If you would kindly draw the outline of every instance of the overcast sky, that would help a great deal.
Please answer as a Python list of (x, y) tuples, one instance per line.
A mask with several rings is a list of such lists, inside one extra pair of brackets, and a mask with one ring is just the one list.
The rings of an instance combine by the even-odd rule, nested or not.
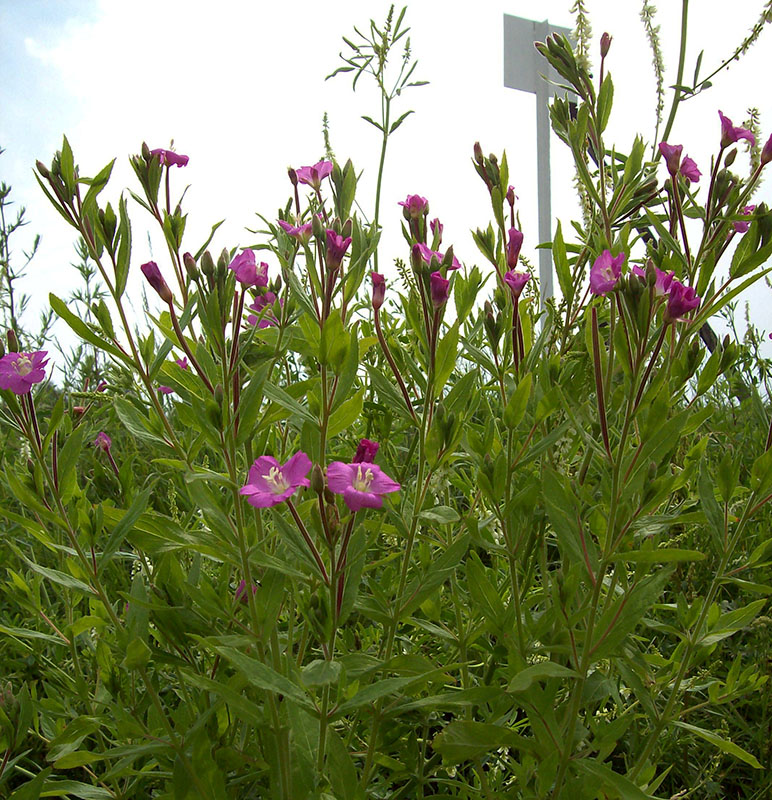
[[(66, 132), (84, 175), (92, 175), (117, 155), (112, 184), (101, 197), (115, 202), (122, 187), (137, 188), (127, 160), (145, 140), (151, 148), (170, 146), (191, 157), (188, 168), (173, 171), (175, 189), (191, 185), (185, 200), (189, 218), (184, 249), (196, 250), (215, 221), (225, 218), (212, 250), (255, 242), (245, 228), (257, 225), (256, 212), (271, 217), (290, 195), (286, 167), (315, 163), (323, 154), (321, 119), (328, 112), (333, 150), (341, 162), (350, 157), (364, 171), (360, 203), (371, 214), (379, 144), (378, 133), (359, 118), (361, 114), (379, 115), (376, 87), (363, 79), (353, 95), (348, 76), (324, 80), (340, 63), (341, 37), (385, 17), (389, 2), (295, 0), (291, 3), (220, 0), (215, 5), (174, 0), (0, 0), (2, 86), (0, 92), (0, 179), (13, 185), (13, 199), (28, 208), (27, 236), (39, 231), (44, 240), (25, 287), (40, 306), (50, 290), (65, 296), (73, 284), (73, 236), (36, 187), (31, 171), (36, 158), (48, 163)], [(399, 232), (400, 210), (396, 203), (410, 193), (425, 195), (445, 226), (445, 240), (465, 264), (483, 263), (467, 231), (487, 224), (490, 214), (486, 191), (470, 164), (473, 143), (479, 139), (486, 153), (507, 151), (526, 238), (524, 252), (536, 261), (535, 99), (502, 86), (502, 14), (544, 19), (571, 27), (570, 0), (482, 0), (459, 4), (415, 0), (406, 11), (413, 51), (419, 62), (414, 77), (431, 83), (403, 94), (397, 110), (416, 110), (395, 135), (387, 159), (381, 217), (385, 228), (381, 264), (407, 254)], [(615, 37), (607, 63), (615, 82), (615, 107), (605, 140), (624, 151), (638, 131), (650, 142), (654, 134), (654, 79), (637, 0), (588, 0), (596, 43), (604, 29)], [(717, 79), (714, 87), (683, 106), (669, 141), (683, 144), (705, 174), (719, 141), (718, 108), (739, 124), (751, 105), (760, 108), (765, 139), (772, 130), (772, 99), (768, 87), (772, 30), (767, 29), (758, 45)], [(727, 57), (755, 22), (761, 10), (760, 0), (737, 0), (730, 6), (716, 0), (692, 2), (687, 69), (689, 78), (698, 52), (704, 48), (703, 75)], [(568, 148), (552, 137), (553, 214), (567, 224), (575, 209)], [(669, 84), (675, 81), (681, 3), (667, 0), (658, 13)], [(130, 200), (134, 229), (133, 275), (137, 282), (138, 265), (154, 256), (164, 268), (164, 251), (147, 243), (144, 211)], [(765, 287), (754, 295), (752, 314), (757, 325), (772, 330), (772, 308)], [(769, 180), (755, 198), (772, 200)], [(16, 250), (29, 241), (19, 236)]]

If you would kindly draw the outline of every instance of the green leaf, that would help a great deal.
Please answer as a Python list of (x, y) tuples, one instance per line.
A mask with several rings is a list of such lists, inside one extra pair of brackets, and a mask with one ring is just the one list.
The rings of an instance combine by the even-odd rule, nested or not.
[(118, 417), (129, 433), (138, 438), (155, 444), (159, 444), (165, 447), (166, 443), (158, 433), (152, 429), (149, 419), (143, 414), (130, 402), (120, 397), (115, 397), (114, 402), (115, 411)]
[(101, 350), (110, 354), (124, 363), (130, 365), (130, 359), (116, 347), (93, 331), (91, 327), (70, 311), (64, 302), (51, 292), (48, 298), (52, 309), (58, 317), (65, 321), (78, 336)]
[(331, 438), (346, 430), (358, 419), (362, 411), (364, 399), (365, 389), (363, 388), (343, 403), (331, 416), (328, 423), (328, 437)]
[(543, 661), (525, 668), (515, 675), (510, 682), (507, 691), (511, 693), (523, 692), (528, 690), (534, 682), (556, 678), (575, 678), (580, 677), (576, 671), (550, 661)]
[(438, 397), (441, 391), (454, 369), (458, 352), (458, 341), (459, 337), (458, 326), (458, 321), (453, 325), (437, 347), (435, 366), (434, 390)]
[(609, 119), (613, 104), (614, 89), (610, 73), (607, 73), (600, 88), (597, 103), (597, 109), (598, 123), (601, 134), (605, 129)]
[(705, 553), (698, 551), (684, 549), (666, 548), (661, 549), (641, 550), (622, 553), (618, 554), (614, 560), (626, 562), (648, 564), (693, 561), (698, 561), (703, 560), (707, 557)]
[(130, 259), (131, 253), (131, 225), (127, 209), (127, 203), (122, 194), (119, 200), (119, 224), (118, 228), (119, 244), (116, 256), (115, 273), (115, 286), (117, 295), (119, 299), (124, 292), (129, 272)]
[(87, 584), (68, 574), (57, 570), (44, 567), (27, 558), (22, 556), (30, 568), (35, 572), (54, 583), (79, 592), (89, 595), (94, 596), (95, 592)]
[(283, 389), (273, 383), (265, 382), (263, 389), (265, 396), (271, 400), (300, 418), (301, 420), (309, 422), (316, 426), (318, 425), (318, 421), (310, 412), (307, 407), (300, 404)]
[(567, 257), (565, 245), (562, 232), (562, 227), (560, 221), (558, 221), (556, 232), (552, 244), (552, 253), (561, 292), (569, 307), (573, 298), (573, 285), (570, 268)]
[(442, 524), (451, 524), (459, 521), (461, 516), (453, 509), (447, 506), (437, 506), (420, 512), (419, 519)]
[(678, 727), (693, 733), (712, 744), (722, 751), (746, 763), (756, 769), (764, 769), (756, 757), (742, 748), (730, 741), (719, 736), (712, 732), (681, 721), (674, 721), (673, 724)]
[(520, 381), (517, 387), (510, 397), (504, 410), (503, 415), (503, 419), (504, 423), (508, 428), (513, 429), (517, 427), (524, 417), (530, 395), (532, 382), (532, 375), (529, 371)]
[(305, 686), (325, 686), (338, 681), (341, 670), (341, 662), (337, 661), (329, 661), (325, 659), (317, 659), (312, 661), (301, 670), (301, 680)]
[(129, 509), (125, 511), (119, 522), (113, 529), (104, 547), (99, 560), (98, 571), (101, 573), (117, 551), (137, 520), (146, 509), (153, 487), (148, 487), (136, 497)]
[(444, 762), (450, 764), (456, 764), (475, 759), (489, 752), (505, 747), (510, 747), (523, 751), (533, 751), (533, 743), (510, 729), (487, 723), (459, 720), (451, 723), (433, 740), (432, 746), (435, 751), (441, 754)]
[[(603, 782), (602, 789), (605, 797), (619, 798), (619, 800), (656, 800), (623, 775), (616, 773), (610, 768), (604, 764), (591, 759), (575, 759), (574, 763), (577, 770), (598, 778)], [(610, 796), (607, 792), (613, 792)]]
[(753, 602), (746, 606), (721, 615), (708, 632), (697, 643), (704, 646), (715, 644), (748, 626), (761, 611), (767, 602), (764, 598)]

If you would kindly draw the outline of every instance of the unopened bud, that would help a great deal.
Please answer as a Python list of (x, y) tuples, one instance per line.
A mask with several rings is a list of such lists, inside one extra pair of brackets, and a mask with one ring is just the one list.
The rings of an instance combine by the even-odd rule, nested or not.
[(350, 237), (352, 233), (353, 226), (353, 222), (350, 218), (345, 222), (342, 227), (341, 235), (345, 238)]
[(515, 200), (515, 195), (514, 188), (511, 184), (508, 188), (506, 195), (506, 199), (511, 208), (514, 208)]
[(724, 161), (724, 166), (728, 168), (733, 164), (736, 158), (737, 153), (737, 149), (733, 147), (727, 154)]
[(609, 51), (611, 45), (612, 39), (611, 35), (606, 32), (604, 32), (601, 37), (600, 44), (600, 50), (601, 58), (605, 58)]
[(165, 303), (171, 304), (173, 299), (172, 293), (165, 281), (156, 263), (151, 261), (141, 265), (141, 270), (148, 282)]
[(326, 237), (326, 230), (323, 222), (319, 215), (315, 214), (312, 218), (312, 230), (315, 237), (323, 241)]
[(760, 158), (760, 162), (762, 166), (763, 166), (772, 161), (772, 134), (766, 142), (761, 152)]
[(203, 273), (207, 278), (212, 279), (215, 271), (215, 267), (213, 259), (210, 252), (208, 250), (204, 252), (201, 261), (201, 269)]
[(8, 348), (10, 352), (19, 352), (19, 345), (17, 337), (13, 329), (8, 329), (6, 335), (8, 344)]
[(385, 298), (385, 278), (380, 273), (373, 272), (371, 275), (373, 285), (372, 290), (372, 307), (375, 311), (379, 310), (383, 303)]
[(186, 271), (188, 275), (191, 279), (195, 279), (198, 275), (198, 271), (197, 266), (195, 260), (189, 252), (185, 252), (183, 256), (183, 263), (185, 267)]
[(147, 144), (143, 141), (141, 148), (141, 152), (142, 156), (149, 165), (152, 158), (151, 152)]
[(481, 166), (483, 165), (484, 161), (483, 153), (479, 142), (475, 142), (474, 147), (474, 158), (475, 162)]
[(72, 411), (73, 415), (77, 417), (82, 416), (85, 412), (85, 407), (83, 406), (73, 406)]
[(310, 480), (310, 487), (319, 495), (323, 494), (325, 487), (325, 481), (323, 473), (320, 466), (317, 463), (312, 470)]
[(298, 183), (297, 173), (295, 169), (289, 166), (288, 171), (288, 175), (291, 183), (293, 187), (297, 187)]
[(47, 180), (50, 176), (50, 172), (46, 166), (39, 160), (36, 163), (36, 167), (41, 176)]

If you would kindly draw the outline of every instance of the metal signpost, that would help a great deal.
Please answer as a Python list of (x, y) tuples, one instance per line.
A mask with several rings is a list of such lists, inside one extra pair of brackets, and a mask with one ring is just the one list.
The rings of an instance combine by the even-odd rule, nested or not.
[[(550, 186), (550, 136), (549, 97), (566, 93), (552, 84), (560, 79), (550, 64), (538, 53), (533, 42), (546, 40), (547, 36), (557, 33), (570, 38), (571, 30), (549, 24), (546, 20), (538, 22), (505, 14), (503, 22), (504, 42), (504, 86), (536, 94), (537, 151), (538, 229), (539, 242), (552, 241), (552, 229)], [(539, 269), (542, 303), (554, 294), (551, 250), (542, 248), (539, 252)]]

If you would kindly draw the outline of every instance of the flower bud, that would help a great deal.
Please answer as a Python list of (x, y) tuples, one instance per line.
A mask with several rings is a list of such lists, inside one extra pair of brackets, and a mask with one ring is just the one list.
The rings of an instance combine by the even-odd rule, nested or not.
[(148, 282), (161, 298), (165, 302), (170, 304), (173, 299), (172, 293), (161, 274), (160, 270), (155, 262), (151, 261), (141, 265), (141, 270)]
[(73, 406), (72, 411), (72, 412), (75, 417), (79, 417), (83, 415), (85, 412), (85, 408), (84, 406), (76, 405), (78, 406)]
[(323, 494), (325, 487), (325, 479), (321, 467), (317, 464), (315, 464), (312, 470), (310, 480), (310, 488), (319, 495)]
[(186, 271), (188, 275), (191, 279), (195, 279), (198, 275), (198, 271), (197, 266), (195, 260), (189, 252), (185, 252), (183, 256), (183, 263), (185, 267)]
[(434, 271), (430, 277), (430, 293), (432, 304), (435, 310), (438, 310), (446, 304), (449, 293), (449, 280), (444, 278), (439, 271)]
[(143, 141), (141, 148), (141, 152), (142, 156), (148, 164), (152, 160), (152, 155), (148, 145)]
[(104, 431), (100, 431), (100, 432), (94, 441), (94, 446), (101, 450), (105, 452), (109, 451), (112, 445), (111, 439)]
[(605, 58), (609, 51), (612, 40), (612, 37), (606, 32), (604, 32), (601, 37), (600, 44), (600, 52), (601, 58)]
[(372, 271), (371, 276), (373, 285), (372, 292), (372, 306), (373, 310), (378, 311), (384, 302), (385, 296), (385, 278), (380, 274)]
[(514, 191), (514, 187), (511, 185), (509, 185), (506, 195), (506, 199), (511, 208), (514, 208), (516, 196)]
[(17, 337), (13, 329), (8, 329), (6, 335), (8, 344), (8, 348), (10, 352), (19, 352), (19, 345)]
[(379, 448), (379, 443), (368, 439), (361, 439), (358, 446), (355, 454), (352, 463), (373, 463)]
[(215, 267), (213, 259), (210, 251), (206, 250), (201, 259), (201, 269), (204, 275), (210, 280), (214, 278)]
[(312, 218), (312, 230), (314, 235), (317, 239), (324, 240), (325, 236), (325, 228), (322, 220), (320, 216), (315, 214)]
[(474, 161), (481, 166), (483, 165), (484, 161), (483, 153), (479, 142), (475, 142), (474, 147)]
[(341, 235), (345, 238), (351, 237), (353, 226), (353, 221), (349, 217), (343, 225)]
[(46, 166), (39, 160), (36, 163), (36, 167), (41, 176), (45, 179), (48, 179), (50, 176), (50, 172)]
[(724, 160), (724, 166), (728, 168), (733, 164), (736, 158), (737, 154), (737, 148), (732, 148), (727, 154)]
[(298, 179), (296, 170), (290, 166), (288, 169), (288, 175), (291, 183), (293, 187), (297, 187), (298, 183)]

